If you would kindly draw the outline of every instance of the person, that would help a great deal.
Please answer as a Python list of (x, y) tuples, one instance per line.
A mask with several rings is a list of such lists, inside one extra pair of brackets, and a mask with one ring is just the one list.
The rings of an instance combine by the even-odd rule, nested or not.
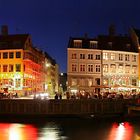
[(57, 92), (55, 95), (55, 98), (57, 101), (58, 97)]
[(62, 98), (62, 94), (60, 94), (59, 97), (60, 101)]

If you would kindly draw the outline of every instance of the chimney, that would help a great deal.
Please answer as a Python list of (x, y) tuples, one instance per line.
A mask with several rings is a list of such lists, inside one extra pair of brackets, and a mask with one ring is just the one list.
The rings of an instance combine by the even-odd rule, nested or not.
[(115, 25), (111, 24), (109, 27), (109, 36), (114, 36), (115, 34)]
[(8, 35), (8, 26), (6, 25), (2, 25), (1, 28), (1, 34), (4, 36)]
[(88, 38), (88, 34), (86, 32), (84, 35), (85, 40), (86, 39)]

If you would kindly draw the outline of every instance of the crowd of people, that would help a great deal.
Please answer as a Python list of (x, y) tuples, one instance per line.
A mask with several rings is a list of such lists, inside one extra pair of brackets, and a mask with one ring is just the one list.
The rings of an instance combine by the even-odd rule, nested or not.
[(130, 92), (126, 93), (126, 92), (124, 93), (120, 93), (122, 92), (118, 93), (114, 92), (110, 93), (110, 92), (94, 93), (85, 92), (81, 93), (71, 93), (67, 92), (66, 95), (66, 99), (139, 99), (140, 97), (140, 93), (133, 92), (133, 93)]

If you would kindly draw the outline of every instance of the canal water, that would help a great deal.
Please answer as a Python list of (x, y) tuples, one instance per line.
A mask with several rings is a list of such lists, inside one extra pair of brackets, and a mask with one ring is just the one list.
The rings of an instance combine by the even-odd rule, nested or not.
[(31, 120), (25, 119), (14, 119), (10, 118), (12, 119), (1, 119), (0, 122), (0, 140), (140, 140), (140, 119), (127, 120), (109, 119), (90, 119), (70, 118), (54, 118), (36, 119), (38, 120), (30, 119)]

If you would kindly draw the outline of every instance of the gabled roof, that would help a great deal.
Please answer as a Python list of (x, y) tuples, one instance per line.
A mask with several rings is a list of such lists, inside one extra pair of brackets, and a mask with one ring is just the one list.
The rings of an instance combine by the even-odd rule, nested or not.
[(17, 34), (13, 35), (0, 35), (0, 50), (11, 49), (23, 49), (24, 47), (24, 45), (26, 41), (29, 36), (29, 34)]

